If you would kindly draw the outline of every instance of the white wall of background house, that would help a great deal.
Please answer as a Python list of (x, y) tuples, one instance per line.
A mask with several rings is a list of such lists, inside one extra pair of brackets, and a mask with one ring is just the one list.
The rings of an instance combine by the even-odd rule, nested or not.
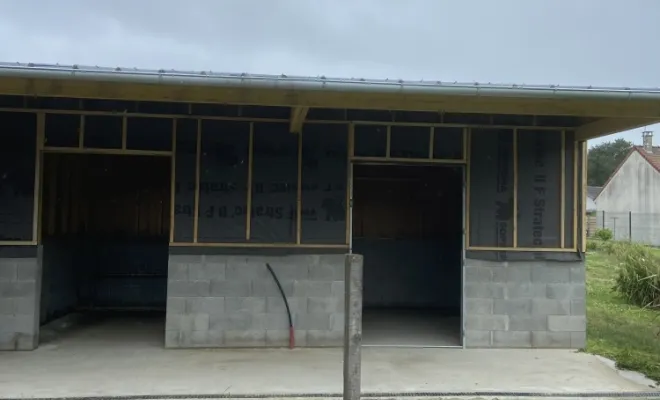
[(614, 231), (615, 238), (621, 240), (628, 240), (632, 237), (632, 241), (660, 246), (660, 173), (637, 151), (633, 151), (602, 189), (596, 200), (598, 226), (608, 228)]

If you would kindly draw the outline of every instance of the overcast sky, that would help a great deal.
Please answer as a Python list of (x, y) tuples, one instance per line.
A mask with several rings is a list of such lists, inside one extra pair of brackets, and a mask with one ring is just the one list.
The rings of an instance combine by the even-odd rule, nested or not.
[[(291, 0), (0, 0), (0, 61), (12, 61), (192, 70), (378, 78), (473, 81), (500, 83), (524, 83), (660, 87), (660, 0)], [(604, 138), (609, 141), (619, 136), (640, 143), (641, 129)], [(660, 124), (650, 128), (660, 133)]]

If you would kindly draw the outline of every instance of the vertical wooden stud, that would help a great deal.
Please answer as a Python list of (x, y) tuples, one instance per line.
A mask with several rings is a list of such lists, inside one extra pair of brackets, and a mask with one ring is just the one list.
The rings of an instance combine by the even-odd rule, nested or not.
[(202, 120), (198, 118), (197, 123), (197, 131), (196, 154), (196, 168), (195, 183), (194, 206), (193, 233), (193, 244), (198, 242), (199, 209), (200, 192), (201, 190), (200, 186), (201, 168), (201, 134)]
[(391, 125), (387, 125), (386, 130), (386, 159), (389, 159), (391, 156)]
[(78, 146), (81, 150), (84, 146), (84, 142), (85, 126), (85, 115), (80, 115), (79, 118), (80, 118), (79, 123), (79, 129), (78, 142)]
[(574, 154), (573, 159), (573, 239), (574, 247), (578, 249), (578, 202), (579, 197), (578, 184), (578, 168), (579, 164), (578, 159), (578, 142), (574, 140), (573, 145), (573, 150)]
[(122, 119), (122, 149), (125, 150), (126, 150), (127, 146), (127, 117), (125, 114)]
[(465, 170), (466, 168), (465, 189), (465, 205), (464, 203), (465, 211), (465, 247), (468, 248), (470, 247), (469, 239), (470, 241), (470, 169), (471, 159), (470, 155), (471, 137), (471, 129), (465, 128), (464, 133), (465, 139), (465, 151), (464, 158), (466, 159)]
[(514, 128), (513, 135), (513, 201), (513, 249), (518, 247), (517, 239), (518, 231), (518, 165), (518, 130)]
[(40, 112), (37, 113), (36, 136), (36, 146), (35, 164), (34, 187), (33, 212), (33, 231), (32, 238), (33, 242), (37, 243), (40, 241), (41, 233), (41, 198), (42, 178), (41, 180), (42, 164), (42, 151), (45, 135), (45, 113)]
[(302, 168), (303, 156), (302, 152), (303, 147), (302, 134), (303, 136), (302, 130), (297, 133), (298, 137), (298, 152), (297, 175), (297, 189), (296, 212), (296, 243), (299, 244), (301, 243), (302, 215)]
[(346, 244), (349, 245), (349, 251), (352, 240), (352, 215), (351, 211), (352, 203), (351, 205), (352, 197), (352, 165), (351, 158), (354, 153), (354, 124), (350, 123), (348, 126), (347, 145), (347, 166), (346, 189)]
[(561, 154), (560, 158), (561, 162), (560, 194), (560, 247), (563, 248), (565, 247), (565, 200), (566, 170), (565, 165), (566, 161), (565, 144), (565, 131), (561, 131)]
[(170, 227), (169, 238), (170, 244), (174, 242), (175, 217), (176, 197), (176, 163), (177, 123), (177, 119), (173, 117), (172, 122), (172, 154), (170, 160), (171, 160), (170, 193)]
[(429, 157), (428, 157), (430, 160), (433, 159), (434, 148), (435, 136), (435, 127), (431, 127), (430, 130), (429, 149)]
[(249, 138), (248, 161), (247, 191), (246, 218), (246, 241), (249, 241), (251, 237), (251, 225), (252, 203), (253, 170), (254, 125), (254, 123), (250, 121), (249, 126)]

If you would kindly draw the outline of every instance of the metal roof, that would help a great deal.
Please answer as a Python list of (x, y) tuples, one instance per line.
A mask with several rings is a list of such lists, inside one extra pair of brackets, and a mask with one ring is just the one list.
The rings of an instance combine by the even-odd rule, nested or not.
[(472, 82), (429, 81), (381, 80), (358, 78), (346, 78), (276, 75), (198, 71), (155, 70), (131, 68), (27, 63), (0, 63), (0, 77), (91, 80), (95, 81), (137, 83), (190, 86), (243, 87), (274, 89), (319, 90), (345, 92), (420, 94), (458, 95), (469, 96), (562, 99), (576, 99), (581, 98), (599, 100), (613, 99), (620, 100), (660, 100), (660, 88), (572, 86), (524, 84), (499, 84)]

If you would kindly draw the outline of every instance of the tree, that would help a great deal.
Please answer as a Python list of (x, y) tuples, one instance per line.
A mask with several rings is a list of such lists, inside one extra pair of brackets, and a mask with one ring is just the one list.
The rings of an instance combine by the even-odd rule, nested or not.
[(634, 145), (630, 142), (620, 138), (612, 142), (606, 142), (592, 147), (588, 152), (588, 186), (603, 186), (609, 177), (626, 157)]

